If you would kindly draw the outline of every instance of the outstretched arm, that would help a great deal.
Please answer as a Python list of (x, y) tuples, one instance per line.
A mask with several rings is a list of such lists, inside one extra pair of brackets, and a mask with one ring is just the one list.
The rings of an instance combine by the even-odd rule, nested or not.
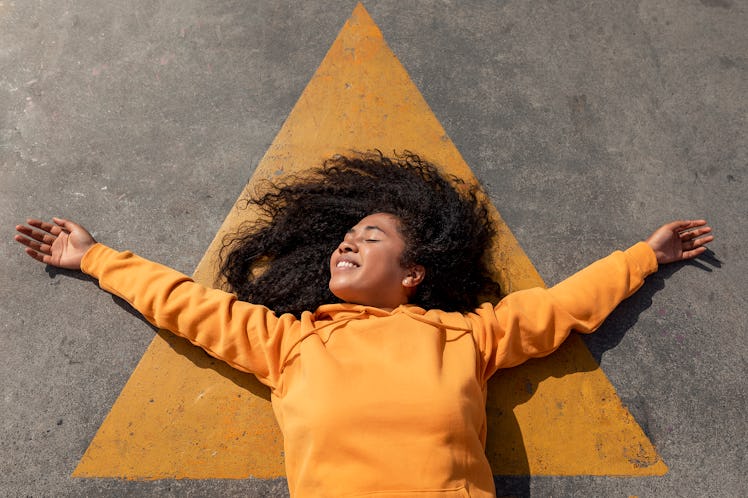
[(241, 302), (232, 294), (197, 284), (189, 277), (169, 268), (141, 258), (128, 251), (120, 252), (97, 243), (88, 231), (76, 223), (54, 217), (51, 223), (33, 219), (27, 220), (28, 226), (18, 225), (15, 240), (25, 246), (27, 254), (39, 262), (67, 269), (81, 270), (97, 279), (101, 288), (126, 300), (151, 323), (186, 338), (212, 355), (240, 370), (253, 373), (264, 383), (274, 388), (279, 380), (287, 350), (295, 344), (297, 334), (297, 322), (291, 314), (277, 318), (273, 312), (262, 306)]
[(86, 229), (74, 222), (60, 218), (54, 217), (52, 223), (45, 222), (35, 219), (27, 219), (28, 226), (18, 224), (15, 229), (21, 234), (14, 237), (16, 241), (26, 246), (25, 252), (34, 259), (46, 264), (66, 269), (81, 270), (81, 261), (86, 252), (97, 242)]
[(480, 323), (473, 328), (490, 332), (477, 336), (479, 346), (484, 355), (486, 378), (494, 373), (496, 369), (514, 366), (530, 358), (547, 355), (559, 347), (572, 330), (587, 333), (594, 331), (622, 300), (628, 297), (641, 287), (646, 276), (656, 271), (659, 265), (693, 258), (706, 251), (705, 245), (713, 240), (711, 229), (704, 220), (686, 220), (668, 223), (659, 228), (644, 242), (638, 243), (625, 251), (618, 251), (592, 264), (549, 289), (529, 289), (510, 294), (493, 309), (487, 304), (476, 313)]
[(681, 220), (668, 223), (657, 229), (646, 241), (655, 252), (658, 264), (665, 264), (693, 258), (707, 251), (705, 245), (715, 238), (710, 234), (712, 230), (707, 224), (705, 220)]

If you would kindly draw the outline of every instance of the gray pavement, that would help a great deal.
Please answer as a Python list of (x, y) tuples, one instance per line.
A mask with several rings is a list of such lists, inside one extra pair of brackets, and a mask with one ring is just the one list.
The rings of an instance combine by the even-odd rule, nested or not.
[[(526, 496), (746, 496), (746, 317), (748, 206), (748, 5), (742, 0), (642, 0), (638, 2), (541, 1), (363, 2), (392, 48), (477, 176), (488, 186), (494, 202), (546, 282), (551, 285), (596, 258), (637, 241), (661, 223), (677, 217), (706, 217), (718, 236), (708, 257), (658, 273), (635, 297), (625, 303), (587, 343), (618, 392), (671, 470), (663, 477), (541, 477), (497, 478), (499, 493)], [(13, 226), (27, 217), (68, 216), (93, 229), (97, 238), (190, 273), (356, 3), (351, 1), (49, 1), (0, 0), (0, 306), (0, 385), (0, 496), (283, 496), (285, 481), (234, 481), (71, 479), (70, 474), (152, 338), (152, 329), (85, 278), (33, 263), (12, 240)]]

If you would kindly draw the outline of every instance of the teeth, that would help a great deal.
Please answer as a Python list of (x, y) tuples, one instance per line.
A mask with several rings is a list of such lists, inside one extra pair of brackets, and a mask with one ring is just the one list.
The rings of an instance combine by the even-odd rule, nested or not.
[(347, 261), (339, 261), (336, 266), (338, 268), (353, 268), (357, 267), (357, 265), (351, 262)]

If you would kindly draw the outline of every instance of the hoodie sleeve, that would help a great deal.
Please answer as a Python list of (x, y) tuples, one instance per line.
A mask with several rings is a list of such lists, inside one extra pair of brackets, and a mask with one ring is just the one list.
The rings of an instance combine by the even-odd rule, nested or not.
[(189, 277), (165, 266), (144, 259), (128, 251), (119, 252), (97, 243), (85, 255), (81, 265), (84, 272), (98, 279), (101, 288), (127, 301), (151, 323), (185, 338), (215, 357), (239, 370), (255, 374), (266, 385), (275, 388), (279, 379), (283, 345), (289, 332), (297, 323), (292, 315), (284, 315), (279, 318), (269, 309), (237, 300), (233, 294), (199, 285)]
[(515, 366), (530, 358), (546, 356), (556, 350), (574, 329), (585, 334), (595, 331), (619, 303), (631, 295), (643, 285), (645, 277), (657, 270), (657, 262), (653, 251), (646, 243), (640, 242), (625, 251), (617, 251), (589, 266), (549, 289), (535, 288), (515, 292), (507, 296), (494, 307), (490, 304), (485, 304), (469, 317), (473, 320), (473, 331), (482, 362), (481, 370), (485, 382), (497, 369)]

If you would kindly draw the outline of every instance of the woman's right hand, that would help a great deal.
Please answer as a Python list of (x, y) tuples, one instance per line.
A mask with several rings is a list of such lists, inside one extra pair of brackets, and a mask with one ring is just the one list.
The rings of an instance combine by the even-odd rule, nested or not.
[(80, 270), (83, 256), (97, 242), (90, 233), (83, 227), (71, 221), (55, 217), (51, 223), (35, 219), (28, 219), (27, 223), (30, 227), (18, 224), (15, 229), (22, 235), (15, 235), (14, 240), (26, 246), (25, 252), (34, 259), (43, 263), (65, 269)]

